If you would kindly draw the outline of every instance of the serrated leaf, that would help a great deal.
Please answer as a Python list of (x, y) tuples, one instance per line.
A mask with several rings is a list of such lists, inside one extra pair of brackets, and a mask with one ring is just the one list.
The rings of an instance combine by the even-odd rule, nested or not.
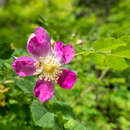
[(57, 101), (55, 101), (52, 105), (50, 104), (52, 106), (50, 106), (56, 114), (56, 112), (62, 112), (65, 116), (69, 117), (73, 117), (74, 115), (73, 111), (72, 110), (71, 106), (63, 102)]
[(31, 107), (31, 111), (33, 115), (33, 118), (35, 122), (38, 122), (41, 118), (47, 111), (43, 106), (43, 104), (41, 104), (38, 100), (37, 102), (36, 100), (32, 102)]
[(114, 56), (106, 56), (105, 60), (105, 64), (115, 70), (121, 71), (127, 68), (128, 66), (128, 65), (125, 60), (125, 59), (120, 57)]
[(77, 121), (72, 119), (71, 119), (66, 123), (64, 125), (65, 129), (68, 130), (87, 130), (87, 128), (86, 128)]
[(39, 125), (41, 126), (41, 121), (39, 120), (41, 120), (43, 116), (47, 111), (43, 105), (44, 104), (42, 104), (38, 101), (33, 101), (31, 105), (31, 110), (33, 117), (34, 120), (36, 124), (36, 125), (40, 126)]
[(37, 125), (44, 128), (53, 128), (55, 124), (55, 126), (56, 126), (54, 118), (54, 114), (49, 112), (47, 112), (47, 111), (43, 105), (43, 104), (38, 101), (33, 101), (31, 107), (31, 111), (33, 115), (33, 118), (36, 124)]
[(130, 36), (124, 36), (120, 38), (122, 41), (126, 43), (126, 46), (120, 47), (112, 51), (112, 54), (122, 57), (129, 58), (130, 60)]
[(37, 123), (38, 125), (44, 128), (53, 128), (54, 126), (55, 121), (54, 118), (54, 114), (49, 112), (46, 112), (40, 119)]
[(112, 49), (115, 49), (121, 46), (125, 46), (126, 45), (125, 42), (121, 41), (121, 40), (110, 37), (111, 38), (100, 38), (100, 39), (95, 41), (94, 44), (94, 49), (97, 51), (104, 51), (105, 52), (110, 53)]
[(25, 78), (20, 78), (16, 80), (16, 84), (20, 89), (24, 91), (24, 93), (29, 94), (33, 94), (33, 88), (34, 88), (36, 83), (33, 77), (23, 77)]

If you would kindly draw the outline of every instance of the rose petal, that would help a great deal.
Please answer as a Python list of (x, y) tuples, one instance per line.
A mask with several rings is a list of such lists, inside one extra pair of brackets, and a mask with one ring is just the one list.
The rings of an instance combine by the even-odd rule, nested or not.
[(55, 43), (54, 46), (54, 52), (59, 60), (63, 63), (65, 59), (64, 59), (63, 55), (63, 51), (64, 45), (62, 42), (59, 41)]
[(62, 42), (59, 41), (55, 43), (54, 48), (54, 52), (59, 60), (62, 62), (60, 63), (67, 64), (73, 59), (73, 58), (75, 54), (75, 50), (71, 44), (64, 45)]
[(47, 31), (41, 27), (39, 27), (35, 29), (35, 34), (38, 42), (40, 43), (44, 43), (46, 40), (49, 44), (50, 42), (50, 38)]
[(35, 71), (34, 63), (37, 61), (32, 58), (28, 56), (23, 56), (21, 57), (16, 59), (12, 65), (15, 71), (19, 76), (24, 76), (22, 77), (26, 76), (30, 76), (33, 75), (33, 74)]
[(77, 78), (76, 74), (68, 69), (62, 69), (62, 73), (59, 79), (58, 80), (58, 84), (62, 87), (60, 88), (68, 89), (72, 89)]
[(41, 36), (39, 36), (43, 34), (39, 33), (36, 31), (37, 33), (36, 34), (32, 34), (29, 38), (27, 45), (27, 47), (28, 53), (29, 53), (33, 56), (37, 58), (41, 56), (46, 56), (50, 53), (51, 49), (51, 45), (48, 34), (47, 36), (45, 35), (44, 39), (43, 36), (41, 41), (40, 38), (41, 40)]
[(38, 99), (42, 102), (45, 102), (53, 97), (54, 91), (54, 83), (51, 81), (52, 82), (44, 81), (44, 79), (42, 80), (38, 80), (34, 89), (34, 95), (38, 98), (40, 98)]

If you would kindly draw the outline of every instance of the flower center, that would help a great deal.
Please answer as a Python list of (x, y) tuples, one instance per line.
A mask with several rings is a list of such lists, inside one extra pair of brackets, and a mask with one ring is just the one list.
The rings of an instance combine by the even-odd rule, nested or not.
[(57, 59), (55, 57), (51, 56), (46, 56), (48, 57), (41, 57), (40, 56), (39, 61), (35, 62), (35, 64), (34, 64), (36, 68), (36, 73), (40, 73), (40, 77), (39, 75), (40, 80), (44, 79), (46, 81), (51, 81), (58, 80), (59, 77), (62, 72), (61, 69), (61, 65)]
[(44, 67), (43, 67), (45, 71), (45, 72), (49, 73), (53, 73), (55, 69), (55, 66), (52, 64), (44, 64)]

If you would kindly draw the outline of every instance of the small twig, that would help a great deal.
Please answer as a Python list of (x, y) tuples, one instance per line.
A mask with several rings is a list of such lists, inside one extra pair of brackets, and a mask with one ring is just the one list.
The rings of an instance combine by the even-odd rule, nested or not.
[(14, 83), (16, 81), (12, 80), (7, 80), (3, 82), (3, 84)]
[(12, 83), (16, 82), (14, 81), (19, 79), (19, 76), (15, 76), (17, 77), (13, 77), (13, 79), (9, 79), (7, 78), (3, 80), (0, 81), (0, 84), (5, 84)]
[(2, 80), (1, 82), (0, 80), (0, 84), (3, 84), (14, 83), (14, 80)]
[(103, 70), (99, 78), (97, 79), (101, 81), (109, 70), (111, 68), (108, 67), (104, 70)]

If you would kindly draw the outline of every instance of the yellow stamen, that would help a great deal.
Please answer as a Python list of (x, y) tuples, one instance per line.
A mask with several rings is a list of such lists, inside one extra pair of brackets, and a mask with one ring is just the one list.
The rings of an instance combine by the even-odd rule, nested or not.
[(61, 69), (61, 65), (57, 59), (56, 59), (52, 56), (46, 56), (48, 57), (43, 58), (45, 57), (39, 57), (39, 61), (35, 63), (34, 64), (35, 68), (36, 66), (36, 73), (39, 72), (39, 69), (41, 73), (39, 77), (40, 80), (44, 79), (46, 81), (50, 81), (48, 82), (52, 81), (56, 80), (56, 81), (58, 80), (61, 73), (62, 73)]
[(49, 65), (45, 64), (44, 66), (44, 70), (48, 73), (53, 73), (55, 69), (55, 66), (52, 64), (47, 64)]

